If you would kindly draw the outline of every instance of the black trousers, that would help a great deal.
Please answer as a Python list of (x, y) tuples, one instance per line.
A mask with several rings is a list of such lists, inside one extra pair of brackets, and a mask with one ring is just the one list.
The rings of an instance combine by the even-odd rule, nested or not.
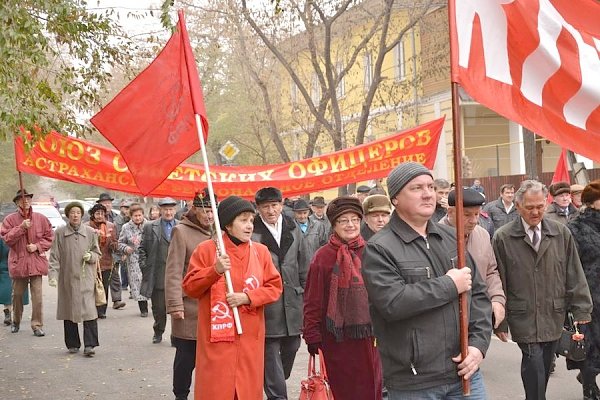
[(102, 279), (106, 297), (107, 304), (102, 306), (97, 307), (98, 313), (106, 315), (107, 306), (108, 302), (108, 294), (110, 289), (111, 298), (113, 302), (117, 301), (121, 301), (121, 285), (119, 273), (119, 269), (118, 264), (115, 264), (112, 270), (101, 271)]
[(151, 300), (151, 307), (153, 315), (154, 321), (153, 327), (155, 335), (161, 335), (165, 332), (167, 318), (165, 298), (165, 294), (164, 289), (154, 289), (152, 293)]
[(296, 354), (301, 344), (300, 335), (296, 336), (289, 336), (277, 338), (266, 338), (265, 342), (264, 377), (264, 390), (269, 400), (279, 400), (288, 399), (287, 394), (286, 379), (290, 377)]
[(192, 376), (195, 366), (196, 344), (196, 340), (183, 339), (172, 336), (171, 341), (176, 350), (173, 366), (173, 390), (176, 400), (180, 400), (187, 399), (192, 381)]
[[(81, 346), (78, 324), (69, 320), (64, 320), (64, 335), (65, 343), (67, 348), (80, 348)], [(97, 319), (93, 319), (95, 320), (83, 321), (83, 325), (84, 347), (95, 347), (99, 346), (98, 337), (98, 332)]]
[(521, 375), (526, 396), (526, 400), (545, 400), (547, 383), (550, 375), (550, 367), (557, 347), (558, 341), (551, 342), (529, 343), (517, 343), (522, 352)]

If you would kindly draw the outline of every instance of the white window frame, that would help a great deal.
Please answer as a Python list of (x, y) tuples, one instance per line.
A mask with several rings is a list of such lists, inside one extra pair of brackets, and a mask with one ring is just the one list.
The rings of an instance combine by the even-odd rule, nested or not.
[[(336, 95), (338, 99), (345, 97), (345, 78), (342, 78), (339, 82), (336, 88)], [(337, 76), (339, 77), (343, 69), (343, 66), (341, 62), (338, 62), (336, 65)]]
[(394, 48), (395, 66), (395, 77), (396, 81), (403, 81), (406, 77), (406, 64), (405, 55), (404, 42), (400, 40)]
[(364, 87), (365, 91), (369, 89), (372, 84), (373, 76), (372, 54), (369, 52), (367, 52), (364, 57)]

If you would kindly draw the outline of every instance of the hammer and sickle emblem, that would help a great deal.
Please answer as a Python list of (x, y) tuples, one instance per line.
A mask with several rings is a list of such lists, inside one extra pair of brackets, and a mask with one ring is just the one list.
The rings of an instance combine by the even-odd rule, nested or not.
[(230, 313), (229, 308), (227, 304), (219, 301), (216, 304), (211, 310), (214, 316), (211, 318), (212, 322), (223, 319), (230, 318)]
[(246, 279), (244, 283), (245, 283), (245, 288), (244, 286), (243, 292), (245, 293), (250, 290), (253, 290), (258, 289), (259, 285), (260, 286), (258, 279), (254, 276), (252, 275)]

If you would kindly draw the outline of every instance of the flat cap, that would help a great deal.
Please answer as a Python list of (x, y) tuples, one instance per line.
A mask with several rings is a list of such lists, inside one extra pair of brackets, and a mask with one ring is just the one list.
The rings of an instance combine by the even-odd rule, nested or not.
[[(471, 188), (463, 188), (463, 207), (469, 207), (480, 206), (485, 203), (485, 198), (482, 194), (475, 190)], [(451, 190), (448, 195), (448, 206), (456, 206), (456, 197), (455, 190)]]
[(369, 186), (365, 185), (361, 185), (357, 187), (356, 190), (357, 193), (368, 193), (372, 188)]
[(158, 204), (160, 207), (165, 206), (175, 206), (177, 205), (177, 201), (175, 199), (168, 197), (164, 197), (166, 198), (161, 198), (158, 202)]
[(576, 193), (583, 192), (584, 188), (586, 188), (582, 185), (578, 184), (574, 184), (570, 186), (570, 190), (572, 194)]

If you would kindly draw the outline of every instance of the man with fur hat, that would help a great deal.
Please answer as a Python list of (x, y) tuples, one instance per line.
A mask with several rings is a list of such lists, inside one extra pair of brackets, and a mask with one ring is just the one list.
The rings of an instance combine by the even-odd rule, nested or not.
[(571, 194), (569, 182), (558, 182), (551, 185), (548, 189), (550, 194), (553, 198), (552, 203), (546, 208), (545, 218), (551, 219), (560, 223), (565, 224), (576, 217), (579, 213), (576, 207), (571, 202)]
[[(477, 267), (478, 272), (485, 282), (488, 295), (492, 303), (492, 309), (494, 320), (494, 328), (498, 327), (505, 317), (505, 309), (506, 297), (504, 293), (495, 257), (491, 243), (489, 234), (486, 229), (479, 225), (481, 208), (485, 199), (479, 192), (471, 188), (463, 188), (463, 220), (466, 249), (473, 258)], [(458, 215), (456, 213), (456, 198), (455, 189), (448, 194), (448, 204), (447, 215), (438, 222), (441, 224), (456, 227)]]
[(169, 197), (159, 199), (158, 204), (160, 208), (160, 218), (144, 225), (141, 243), (138, 249), (140, 268), (143, 276), (140, 290), (140, 294), (145, 297), (150, 298), (154, 323), (153, 328), (154, 332), (152, 343), (157, 344), (162, 341), (162, 336), (166, 327), (165, 280), (165, 270), (169, 246), (172, 239), (172, 231), (178, 222), (175, 218), (177, 201)]
[[(388, 224), (367, 243), (362, 260), (362, 273), (369, 296), (371, 317), (383, 366), (385, 384), (391, 399), (410, 398), (462, 398), (461, 380), (470, 378), (471, 394), (474, 398), (486, 398), (482, 375), (478, 369), (489, 346), (491, 334), (491, 306), (484, 283), (479, 275), (470, 273), (475, 268), (470, 257), (464, 269), (453, 268), (452, 261), (457, 255), (455, 231), (451, 228), (432, 221), (436, 203), (432, 173), (420, 163), (409, 162), (398, 165), (387, 177), (388, 190), (394, 210)], [(460, 293), (465, 293), (469, 309), (468, 354), (464, 360), (460, 355), (459, 312), (458, 298)]]
[(391, 202), (387, 196), (379, 194), (374, 194), (366, 197), (362, 204), (364, 215), (364, 219), (361, 225), (360, 233), (364, 240), (367, 241), (376, 233), (380, 231), (389, 221), (392, 210)]
[(31, 292), (32, 313), (31, 322), (31, 327), (35, 336), (40, 337), (45, 335), (43, 328), (42, 281), (42, 276), (47, 275), (49, 266), (46, 253), (51, 247), (54, 236), (51, 224), (44, 215), (34, 212), (31, 205), (32, 194), (24, 190), (18, 190), (12, 201), (18, 206), (17, 211), (8, 215), (3, 221), (0, 230), (0, 235), (10, 249), (8, 258), (9, 274), (13, 281), (12, 291), (13, 317), (11, 328), (11, 333), (18, 333), (23, 311), (23, 294), (27, 289), (28, 285)]
[[(121, 300), (121, 284), (119, 274), (119, 263), (113, 263), (113, 252), (116, 252), (118, 246), (116, 228), (114, 224), (106, 220), (106, 209), (104, 205), (97, 203), (88, 210), (90, 218), (85, 224), (94, 229), (98, 237), (99, 247), (102, 254), (100, 261), (100, 266), (103, 284), (108, 304), (108, 299), (109, 287), (114, 309), (121, 309), (127, 304)], [(102, 319), (106, 318), (107, 305), (97, 306), (98, 318)]]
[(268, 399), (287, 399), (286, 379), (290, 376), (297, 351), (300, 345), (300, 336), (302, 324), (303, 304), (303, 295), (308, 267), (308, 263), (302, 252), (302, 233), (292, 218), (282, 215), (283, 203), (281, 190), (273, 187), (266, 187), (259, 190), (255, 195), (255, 201), (258, 211), (258, 215), (254, 222), (254, 231), (252, 235), (252, 240), (266, 245), (269, 250), (275, 266), (283, 279), (284, 287), (282, 296), (274, 303), (267, 306), (265, 310), (266, 329), (264, 389)]
[(195, 194), (190, 208), (184, 215), (180, 223), (173, 227), (171, 241), (168, 251), (165, 272), (165, 289), (166, 311), (171, 317), (171, 327), (172, 343), (176, 349), (175, 357), (173, 365), (173, 390), (176, 400), (187, 399), (190, 389), (195, 362), (197, 331), (198, 303), (196, 299), (188, 297), (182, 289), (182, 281), (187, 272), (190, 258), (195, 249), (200, 243), (211, 239), (213, 232), (214, 215), (211, 206), (210, 197), (207, 187)]

